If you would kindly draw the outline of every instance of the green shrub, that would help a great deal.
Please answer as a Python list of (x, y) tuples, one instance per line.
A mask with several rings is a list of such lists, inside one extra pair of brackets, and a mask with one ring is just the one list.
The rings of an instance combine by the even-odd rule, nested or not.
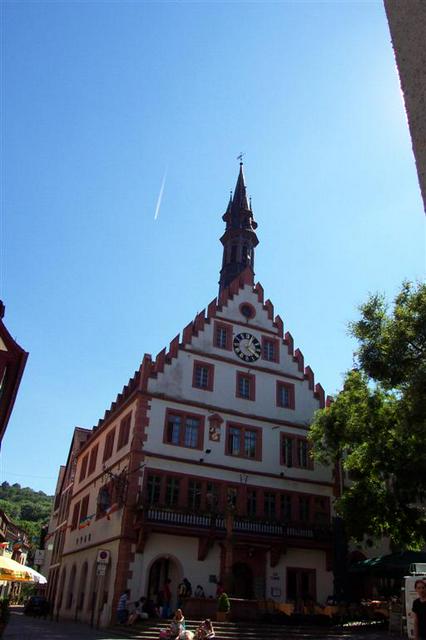
[(218, 603), (218, 611), (225, 612), (229, 612), (230, 608), (230, 603), (228, 595), (224, 592), (219, 596)]

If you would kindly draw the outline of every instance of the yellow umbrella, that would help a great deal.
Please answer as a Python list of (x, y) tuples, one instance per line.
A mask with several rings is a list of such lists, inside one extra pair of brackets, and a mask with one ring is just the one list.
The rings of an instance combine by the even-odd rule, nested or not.
[(0, 581), (35, 582), (34, 578), (30, 572), (27, 567), (5, 556), (0, 556)]

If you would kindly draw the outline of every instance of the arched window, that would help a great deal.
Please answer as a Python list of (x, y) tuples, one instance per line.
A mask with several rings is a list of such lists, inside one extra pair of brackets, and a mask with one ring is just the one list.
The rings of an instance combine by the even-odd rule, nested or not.
[(69, 582), (66, 604), (66, 608), (69, 609), (71, 608), (73, 601), (74, 590), (76, 574), (76, 567), (74, 564), (71, 570), (71, 572)]
[(247, 264), (248, 260), (248, 249), (247, 245), (243, 245), (242, 250), (242, 260), (243, 264)]
[(230, 262), (236, 262), (237, 258), (237, 245), (232, 245), (231, 248), (231, 253)]

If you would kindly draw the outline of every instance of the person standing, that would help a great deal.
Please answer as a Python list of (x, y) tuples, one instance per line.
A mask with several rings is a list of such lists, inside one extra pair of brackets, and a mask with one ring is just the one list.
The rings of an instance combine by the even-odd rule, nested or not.
[(130, 590), (126, 589), (121, 595), (118, 602), (117, 609), (117, 619), (120, 624), (126, 624), (129, 615), (128, 608), (128, 602), (130, 594)]
[(426, 640), (426, 582), (421, 579), (415, 581), (415, 590), (419, 597), (413, 601), (412, 610), (414, 614), (414, 640)]
[(168, 577), (165, 581), (163, 588), (164, 599), (163, 612), (163, 617), (165, 618), (169, 618), (171, 614), (171, 600), (172, 596), (170, 587), (171, 581)]

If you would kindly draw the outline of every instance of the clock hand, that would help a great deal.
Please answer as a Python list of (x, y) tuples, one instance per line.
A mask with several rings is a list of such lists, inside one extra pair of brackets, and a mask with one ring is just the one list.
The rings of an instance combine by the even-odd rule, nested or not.
[(247, 350), (253, 355), (257, 355), (256, 349), (250, 346), (250, 343), (247, 347)]

